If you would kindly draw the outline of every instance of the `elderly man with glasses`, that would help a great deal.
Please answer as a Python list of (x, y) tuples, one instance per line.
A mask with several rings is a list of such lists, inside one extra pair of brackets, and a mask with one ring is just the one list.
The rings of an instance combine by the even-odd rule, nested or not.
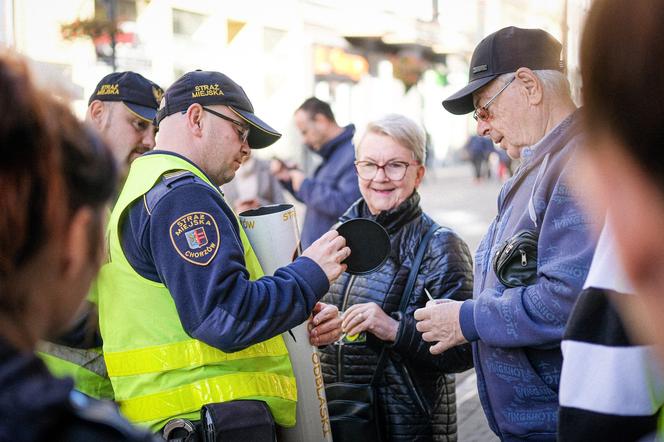
[[(279, 139), (280, 134), (255, 115), (250, 99), (239, 85), (220, 72), (192, 71), (177, 80), (165, 93), (155, 120), (160, 127), (156, 149), (135, 160), (111, 216), (108, 231), (109, 260), (102, 268), (97, 284), (104, 355), (117, 402), (128, 420), (162, 432), (165, 439), (202, 440), (200, 419), (203, 406), (214, 408), (213, 416), (232, 414), (240, 432), (231, 437), (256, 441), (256, 431), (273, 430), (275, 424), (291, 427), (295, 422), (297, 390), (288, 352), (280, 334), (306, 320), (318, 300), (327, 292), (330, 283), (346, 269), (341, 263), (350, 253), (343, 238), (332, 230), (316, 241), (291, 264), (275, 271), (275, 276), (264, 276), (256, 257), (236, 217), (218, 187), (232, 179), (249, 149), (265, 148)], [(221, 427), (214, 434), (223, 434), (228, 428)], [(216, 403), (223, 403), (224, 412), (218, 410)], [(212, 418), (205, 428), (216, 425)]]
[(476, 252), (473, 300), (432, 304), (414, 313), (424, 340), (434, 342), (430, 352), (437, 353), (466, 342), (472, 343), (480, 397), (490, 427), (503, 440), (556, 440), (558, 389), (562, 360), (560, 342), (571, 310), (582, 288), (595, 246), (590, 234), (593, 222), (579, 208), (568, 184), (581, 139), (579, 112), (570, 98), (569, 86), (560, 63), (561, 44), (543, 30), (508, 27), (491, 34), (479, 43), (472, 56), (468, 85), (444, 101), (443, 106), (454, 114), (474, 113), (478, 135), (489, 137), (512, 157), (522, 159), (514, 177), (505, 183), (498, 198), (498, 213)]

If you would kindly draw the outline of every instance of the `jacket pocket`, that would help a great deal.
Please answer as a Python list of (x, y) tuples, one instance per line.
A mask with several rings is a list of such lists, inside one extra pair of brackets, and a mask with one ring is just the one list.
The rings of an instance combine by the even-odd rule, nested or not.
[(402, 363), (394, 365), (398, 365), (402, 373), (406, 388), (411, 399), (418, 408), (421, 414), (429, 420), (431, 417), (431, 408), (426, 399), (422, 394), (414, 381), (413, 377), (411, 376), (411, 372), (406, 361), (403, 361)]

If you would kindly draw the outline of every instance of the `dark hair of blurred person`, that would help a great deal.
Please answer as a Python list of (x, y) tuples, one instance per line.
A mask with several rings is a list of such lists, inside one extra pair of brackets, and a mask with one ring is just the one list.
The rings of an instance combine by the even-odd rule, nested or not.
[[(659, 74), (664, 54), (664, 36), (661, 29), (664, 24), (664, 1), (640, 0), (635, 1), (619, 0), (598, 0), (589, 13), (581, 46), (581, 60), (584, 106), (586, 110), (585, 118), (589, 132), (592, 136), (611, 137), (617, 144), (613, 147), (622, 147), (664, 194), (664, 153), (661, 148), (664, 144), (664, 133), (661, 129), (661, 116), (664, 111), (664, 82)], [(606, 146), (599, 143), (589, 143), (590, 147), (598, 147), (601, 152)]]
[(35, 344), (40, 339), (57, 334), (65, 329), (86, 294), (103, 257), (104, 208), (113, 194), (116, 180), (116, 170), (111, 154), (96, 136), (82, 126), (66, 107), (34, 86), (25, 62), (12, 52), (0, 53), (0, 107), (5, 110), (0, 116), (0, 214), (0, 362), (0, 440), (24, 441), (41, 440), (145, 440), (146, 435), (140, 435), (121, 419), (111, 406), (72, 392), (72, 380), (55, 380), (34, 353)]
[(336, 120), (330, 106), (327, 102), (321, 100), (315, 97), (310, 97), (301, 104), (296, 111), (303, 111), (308, 114), (309, 118), (313, 119), (319, 114), (323, 116), (328, 120), (332, 122), (336, 122)]
[(664, 361), (664, 330), (660, 319), (664, 316), (664, 236), (662, 232), (664, 220), (664, 133), (661, 120), (664, 113), (664, 78), (661, 74), (661, 64), (664, 57), (664, 0), (597, 0), (590, 10), (584, 31), (581, 48), (581, 62), (585, 116), (589, 142), (584, 165), (584, 185), (589, 196), (588, 201), (593, 211), (600, 213), (605, 207), (612, 224), (619, 256), (638, 296), (627, 311), (628, 326), (642, 338), (656, 341), (660, 360)]

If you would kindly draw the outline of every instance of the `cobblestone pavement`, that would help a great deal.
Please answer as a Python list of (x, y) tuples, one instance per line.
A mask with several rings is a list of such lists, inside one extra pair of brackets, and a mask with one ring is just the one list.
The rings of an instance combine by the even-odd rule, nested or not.
[[(476, 183), (472, 180), (470, 163), (428, 171), (423, 184), (419, 189), (422, 199), (422, 206), (426, 212), (440, 224), (452, 228), (467, 242), (473, 255), (482, 237), (496, 213), (496, 200), (501, 184), (496, 181)], [(499, 440), (489, 428), (477, 395), (476, 376), (473, 369), (457, 375), (457, 413), (459, 442), (493, 442)]]

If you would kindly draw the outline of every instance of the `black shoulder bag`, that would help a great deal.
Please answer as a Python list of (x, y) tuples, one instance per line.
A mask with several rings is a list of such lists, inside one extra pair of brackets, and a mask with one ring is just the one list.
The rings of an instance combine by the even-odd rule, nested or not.
[[(384, 345), (379, 356), (375, 371), (369, 384), (356, 384), (340, 382), (326, 386), (326, 394), (333, 440), (347, 442), (379, 442), (384, 440), (380, 423), (376, 388), (382, 376), (389, 355), (387, 349)], [(399, 309), (403, 313), (408, 305), (416, 280), (422, 260), (431, 238), (439, 226), (434, 222), (419, 244), (402, 297)]]
[(535, 190), (547, 166), (551, 153), (547, 153), (539, 169), (532, 188), (528, 206), (529, 216), (536, 229), (525, 229), (518, 232), (506, 240), (498, 247), (492, 260), (492, 267), (499, 281), (507, 288), (511, 288), (530, 285), (536, 282), (537, 278), (538, 244), (539, 235), (537, 218), (533, 200)]
[[(546, 170), (550, 156), (564, 148), (571, 139), (580, 132), (580, 119), (571, 120), (565, 133), (544, 157), (532, 188), (528, 205), (529, 216), (534, 225), (534, 229), (525, 229), (518, 232), (506, 240), (498, 247), (492, 260), (492, 267), (498, 279), (505, 287), (510, 288), (533, 285), (537, 280), (539, 226), (533, 200), (536, 189)], [(512, 188), (516, 188), (521, 183), (516, 183)], [(525, 173), (519, 180), (525, 179)]]

